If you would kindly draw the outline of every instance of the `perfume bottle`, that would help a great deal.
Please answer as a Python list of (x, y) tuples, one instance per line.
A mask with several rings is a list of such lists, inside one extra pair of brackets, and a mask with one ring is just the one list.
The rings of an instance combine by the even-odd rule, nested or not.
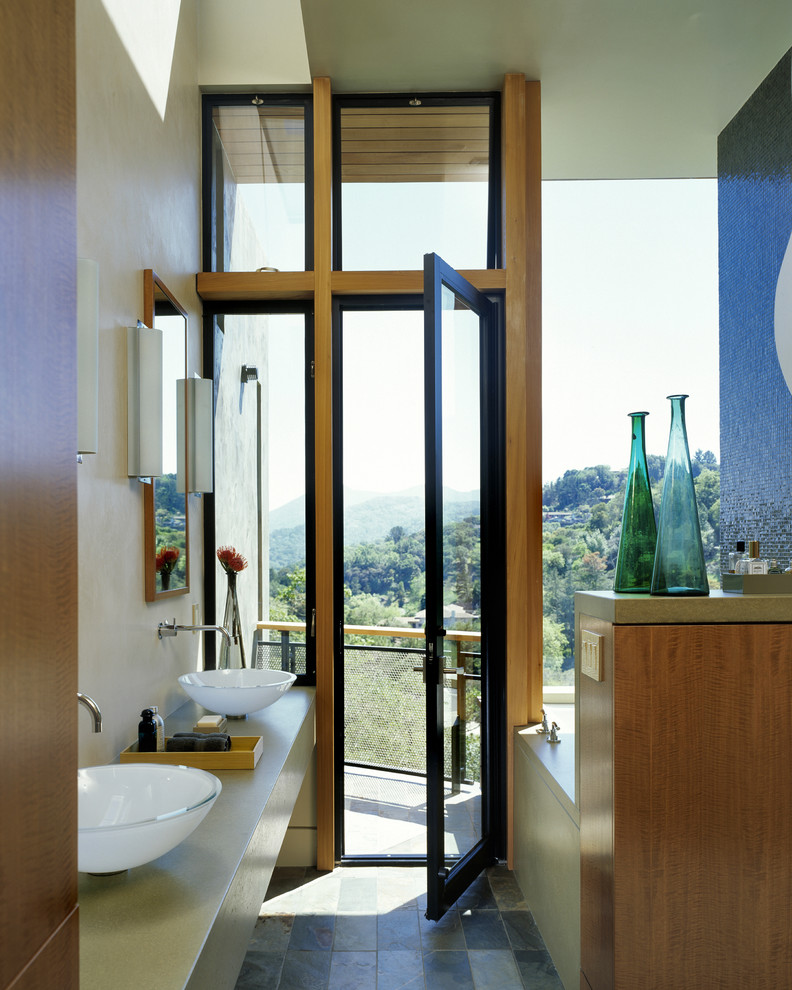
[(735, 551), (729, 552), (729, 573), (739, 573), (739, 563), (743, 560), (745, 552), (745, 541), (737, 541), (735, 545), (736, 547)]
[(749, 542), (748, 559), (743, 562), (744, 566), (742, 573), (752, 575), (763, 575), (768, 573), (768, 561), (761, 559), (759, 541), (753, 540)]

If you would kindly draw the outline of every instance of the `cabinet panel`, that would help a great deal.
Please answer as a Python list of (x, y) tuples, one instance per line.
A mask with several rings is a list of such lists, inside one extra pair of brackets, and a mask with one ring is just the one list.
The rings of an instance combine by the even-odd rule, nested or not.
[[(775, 624), (613, 627), (613, 983), (599, 983), (583, 965), (593, 990), (706, 986), (763, 990), (792, 985), (792, 830), (789, 823), (792, 810), (792, 626)], [(585, 775), (594, 723), (588, 722), (581, 683), (581, 777)], [(581, 779), (581, 842), (587, 828)], [(582, 914), (603, 909), (582, 900)]]

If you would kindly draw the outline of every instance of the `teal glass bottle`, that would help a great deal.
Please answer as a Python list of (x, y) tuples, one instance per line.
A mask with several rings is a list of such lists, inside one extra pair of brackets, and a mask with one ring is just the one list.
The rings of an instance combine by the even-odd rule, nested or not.
[(632, 441), (622, 520), (621, 532), (614, 581), (614, 592), (650, 594), (657, 536), (656, 523), (645, 450), (645, 418), (649, 413), (643, 411), (630, 413), (632, 428)]
[(672, 395), (667, 397), (671, 402), (671, 423), (659, 515), (657, 545), (650, 594), (661, 596), (709, 596), (709, 584), (706, 571), (692, 469), (687, 441), (684, 402), (688, 395)]

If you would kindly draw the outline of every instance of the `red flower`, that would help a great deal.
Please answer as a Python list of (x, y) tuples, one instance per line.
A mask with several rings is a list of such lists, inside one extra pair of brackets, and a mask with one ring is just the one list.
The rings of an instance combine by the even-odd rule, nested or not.
[(243, 570), (248, 566), (248, 562), (244, 556), (237, 552), (235, 548), (230, 546), (223, 546), (217, 549), (217, 557), (226, 573), (237, 573)]
[(157, 572), (171, 573), (173, 570), (180, 555), (180, 549), (174, 546), (163, 546), (157, 551), (156, 560), (156, 568)]

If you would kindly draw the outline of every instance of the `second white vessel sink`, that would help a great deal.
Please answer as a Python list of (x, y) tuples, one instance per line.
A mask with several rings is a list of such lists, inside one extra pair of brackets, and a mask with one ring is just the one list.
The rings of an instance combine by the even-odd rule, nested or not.
[(186, 674), (179, 677), (178, 682), (190, 697), (209, 711), (217, 714), (239, 717), (261, 710), (276, 702), (296, 680), (296, 675), (289, 672), (271, 669), (244, 668), (239, 669), (209, 670)]

